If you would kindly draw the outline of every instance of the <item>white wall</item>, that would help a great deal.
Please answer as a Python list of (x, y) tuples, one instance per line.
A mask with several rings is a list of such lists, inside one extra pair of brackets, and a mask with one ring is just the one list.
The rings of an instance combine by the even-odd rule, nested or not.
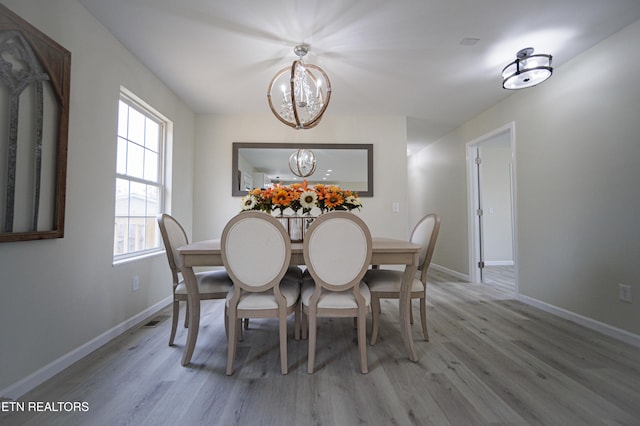
[[(520, 293), (524, 297), (547, 304), (631, 333), (640, 334), (640, 225), (638, 218), (640, 207), (640, 148), (639, 135), (640, 85), (635, 83), (640, 72), (640, 20), (555, 70), (551, 79), (536, 87), (519, 91), (414, 156), (410, 161), (409, 180), (420, 182), (420, 198), (411, 210), (410, 221), (423, 209), (435, 210), (443, 216), (441, 233), (434, 256), (434, 263), (468, 275), (468, 263), (465, 172), (465, 144), (515, 120), (517, 191), (518, 268)], [(618, 301), (618, 283), (631, 284), (636, 300), (631, 304)]]
[[(171, 277), (164, 254), (140, 261), (112, 267), (115, 162), (117, 107), (120, 85), (124, 85), (173, 121), (175, 151), (173, 156), (174, 184), (174, 213), (191, 229), (192, 186), (191, 166), (193, 162), (194, 114), (180, 101), (75, 0), (1, 0), (3, 4), (72, 52), (65, 238), (61, 239), (0, 244), (0, 321), (2, 325), (0, 359), (0, 391), (14, 385), (31, 374), (168, 297), (171, 293)], [(132, 293), (132, 275), (140, 276), (140, 292)]]
[[(320, 125), (312, 129), (296, 130), (284, 125), (271, 114), (265, 101), (267, 115), (247, 117), (199, 115), (196, 119), (196, 153), (194, 167), (195, 182), (194, 205), (194, 240), (219, 237), (226, 222), (240, 211), (240, 197), (231, 197), (231, 159), (233, 142), (367, 143), (374, 144), (374, 198), (362, 197), (363, 208), (357, 213), (365, 220), (374, 236), (408, 238), (407, 214), (406, 118), (402, 117), (335, 117), (330, 114), (330, 106)], [(392, 213), (392, 202), (400, 202), (400, 213)]]
[(432, 263), (441, 266), (465, 276), (469, 275), (468, 266), (467, 197), (466, 189), (467, 185), (465, 156), (466, 152), (464, 142), (455, 134), (451, 134), (408, 158), (408, 177), (411, 187), (411, 200), (409, 208), (409, 225), (414, 227), (420, 218), (429, 213), (438, 213), (441, 217), (441, 225)]

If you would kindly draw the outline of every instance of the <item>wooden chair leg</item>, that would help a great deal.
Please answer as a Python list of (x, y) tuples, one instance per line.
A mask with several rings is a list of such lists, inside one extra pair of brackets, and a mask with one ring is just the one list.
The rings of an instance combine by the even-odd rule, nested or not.
[(185, 302), (186, 307), (185, 316), (184, 324), (184, 328), (188, 328), (189, 309), (189, 303), (187, 302)]
[(279, 327), (280, 349), (281, 371), (284, 376), (288, 373), (287, 343), (287, 318), (286, 311), (282, 310), (279, 314)]
[(304, 308), (302, 308), (301, 313), (302, 314), (301, 321), (301, 339), (304, 340), (308, 339), (308, 326), (309, 324), (308, 313), (304, 311)]
[[(173, 346), (174, 344), (174, 340), (177, 329), (178, 318), (179, 314), (179, 301), (174, 299), (173, 303), (172, 324), (169, 342), (169, 346)], [(188, 320), (188, 316), (185, 316), (185, 319)]]
[(249, 318), (245, 318), (244, 321), (244, 329), (247, 330), (248, 330), (249, 326)]
[(229, 332), (229, 323), (228, 310), (225, 302), (224, 315), (224, 319), (225, 333), (228, 340)]
[(228, 324), (229, 324), (228, 343), (226, 375), (233, 375), (233, 366), (235, 355), (238, 333), (237, 329), (238, 321), (233, 313), (229, 319)]
[(308, 313), (309, 326), (308, 349), (308, 373), (311, 374), (314, 372), (315, 356), (316, 347), (317, 329), (317, 319), (315, 313)]
[(300, 340), (300, 333), (301, 335), (300, 328), (301, 330), (300, 324), (301, 308), (297, 306), (294, 312), (294, 334), (295, 340)]
[(357, 323), (358, 321), (358, 343), (360, 355), (361, 372), (364, 374), (368, 374), (368, 369), (366, 349), (367, 344), (366, 341), (366, 312), (365, 308), (363, 308), (358, 310)]
[(411, 300), (409, 306), (410, 324), (412, 325), (414, 324), (413, 311), (412, 303)]
[(376, 344), (379, 332), (380, 312), (381, 311), (380, 300), (378, 297), (372, 295), (371, 300), (372, 321), (372, 325), (371, 338), (370, 343), (372, 346)]
[(421, 318), (423, 333), (425, 341), (429, 341), (429, 337), (427, 325), (426, 314), (426, 298), (421, 298), (420, 301), (420, 308)]
[(194, 352), (198, 334), (199, 334), (200, 314), (200, 300), (194, 300), (191, 297), (191, 301), (187, 301), (187, 303), (190, 308), (188, 313), (189, 323), (187, 341), (181, 362), (182, 366), (188, 365)]
[[(225, 305), (225, 314), (224, 312), (225, 318), (224, 317), (225, 323), (225, 331), (227, 339), (228, 339), (229, 335), (229, 320), (227, 307)], [(242, 319), (238, 319), (238, 324), (237, 331), (240, 337), (236, 340), (243, 341), (244, 336), (242, 325)]]

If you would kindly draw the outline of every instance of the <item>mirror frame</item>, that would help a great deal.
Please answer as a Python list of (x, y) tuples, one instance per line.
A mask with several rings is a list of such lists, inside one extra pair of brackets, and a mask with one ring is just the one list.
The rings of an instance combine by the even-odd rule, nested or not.
[(352, 144), (330, 143), (254, 143), (234, 142), (232, 156), (232, 196), (243, 196), (247, 194), (247, 191), (240, 191), (238, 167), (239, 149), (247, 148), (256, 149), (291, 149), (289, 150), (304, 149), (355, 150), (365, 150), (367, 154), (367, 191), (357, 191), (360, 197), (373, 197), (374, 190), (373, 152), (373, 144)]
[[(64, 233), (68, 138), (70, 86), (71, 52), (53, 40), (6, 7), (0, 4), (0, 31), (17, 31), (26, 39), (45, 72), (49, 75), (51, 85), (57, 101), (57, 132), (54, 136), (55, 142), (53, 157), (55, 161), (55, 193), (52, 198), (52, 229), (17, 232), (4, 232), (0, 229), (0, 242), (7, 242), (64, 238)], [(0, 163), (0, 173), (6, 173), (8, 168)]]

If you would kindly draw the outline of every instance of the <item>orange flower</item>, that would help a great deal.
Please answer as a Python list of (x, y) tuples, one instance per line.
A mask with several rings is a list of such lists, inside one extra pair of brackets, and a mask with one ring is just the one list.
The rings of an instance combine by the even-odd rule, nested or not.
[(266, 188), (268, 189), (264, 189), (261, 194), (263, 200), (269, 202), (272, 200), (273, 194), (273, 189), (271, 188)]
[(322, 184), (315, 184), (314, 187), (318, 195), (318, 198), (322, 200), (323, 198), (324, 200), (327, 190), (326, 186)]
[(289, 196), (290, 196), (292, 202), (300, 199), (301, 191), (297, 190), (294, 190), (289, 192)]
[(279, 206), (288, 207), (291, 203), (291, 197), (288, 191), (284, 188), (277, 188), (274, 193), (272, 199), (273, 204)]
[(241, 199), (242, 210), (260, 210), (269, 213), (278, 208), (281, 215), (287, 209), (291, 209), (296, 214), (301, 208), (304, 213), (308, 213), (316, 207), (320, 209), (321, 213), (334, 210), (343, 210), (350, 211), (354, 209), (360, 209), (362, 205), (355, 191), (344, 189), (336, 185), (314, 184), (311, 188), (306, 180), (301, 183), (294, 183), (286, 186), (280, 183), (268, 188), (256, 188), (248, 191), (247, 195)]
[(339, 206), (343, 204), (343, 197), (340, 192), (337, 192), (331, 191), (326, 194), (324, 201), (327, 208), (334, 208)]

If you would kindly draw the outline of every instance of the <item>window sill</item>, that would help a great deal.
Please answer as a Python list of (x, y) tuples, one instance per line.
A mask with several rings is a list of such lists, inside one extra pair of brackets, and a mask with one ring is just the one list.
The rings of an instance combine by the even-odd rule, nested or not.
[(160, 249), (153, 251), (137, 254), (133, 254), (130, 256), (125, 257), (121, 257), (117, 259), (113, 259), (112, 266), (117, 266), (153, 257), (164, 254), (166, 252)]

